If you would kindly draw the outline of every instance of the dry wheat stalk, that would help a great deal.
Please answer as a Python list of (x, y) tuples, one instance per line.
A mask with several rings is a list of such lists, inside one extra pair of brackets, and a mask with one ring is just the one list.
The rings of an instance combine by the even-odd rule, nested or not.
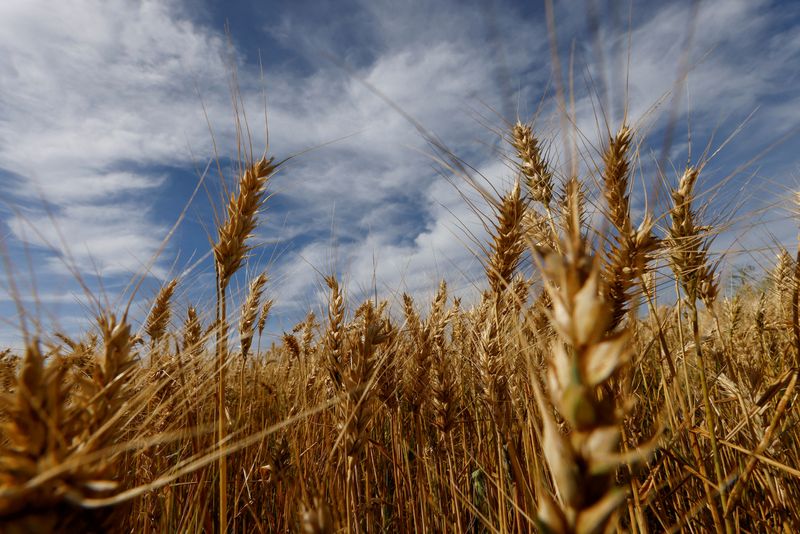
[[(715, 275), (715, 267), (710, 264), (708, 258), (708, 242), (707, 235), (711, 228), (698, 225), (692, 203), (694, 199), (694, 187), (700, 172), (697, 168), (687, 167), (676, 188), (671, 191), (673, 205), (670, 211), (671, 223), (666, 241), (670, 257), (671, 267), (686, 296), (686, 301), (690, 310), (694, 347), (699, 363), (699, 371), (702, 394), (706, 410), (706, 425), (710, 437), (717, 488), (723, 512), (726, 510), (725, 476), (717, 439), (717, 419), (715, 410), (711, 403), (711, 398), (705, 366), (706, 365), (699, 332), (699, 321), (697, 307), (697, 299), (703, 301), (707, 307), (711, 307), (718, 293), (718, 282)], [(731, 529), (729, 516), (724, 516), (727, 531)]]
[[(226, 290), (231, 278), (241, 266), (251, 248), (246, 242), (256, 228), (258, 212), (265, 201), (266, 185), (275, 168), (272, 158), (264, 158), (248, 166), (239, 178), (237, 194), (231, 194), (228, 201), (225, 220), (218, 226), (218, 240), (213, 246), (215, 263), (217, 299), (216, 320), (217, 328), (216, 351), (216, 363), (218, 376), (217, 407), (217, 435), (220, 447), (227, 434), (225, 391), (227, 354), (227, 317)], [(227, 506), (227, 460), (224, 455), (219, 457), (219, 522), (221, 530), (226, 530), (228, 521)]]

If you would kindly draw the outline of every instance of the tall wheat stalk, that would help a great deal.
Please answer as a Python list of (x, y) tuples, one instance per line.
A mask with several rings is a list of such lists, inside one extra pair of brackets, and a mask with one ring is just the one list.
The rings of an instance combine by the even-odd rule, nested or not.
[(671, 223), (668, 232), (667, 244), (669, 251), (672, 269), (686, 297), (686, 302), (689, 307), (694, 347), (697, 356), (707, 429), (710, 436), (717, 489), (724, 517), (726, 531), (733, 532), (733, 527), (726, 512), (726, 481), (717, 436), (717, 421), (715, 409), (711, 402), (711, 397), (706, 370), (706, 362), (699, 331), (698, 300), (703, 301), (708, 307), (712, 306), (718, 292), (718, 284), (713, 268), (708, 259), (708, 236), (709, 228), (698, 225), (697, 216), (692, 205), (695, 196), (694, 188), (700, 172), (698, 168), (688, 167), (680, 179), (678, 185), (671, 193), (673, 205), (670, 211)]
[[(246, 169), (239, 180), (237, 193), (230, 196), (226, 211), (226, 219), (219, 225), (217, 240), (213, 247), (215, 263), (217, 297), (216, 302), (216, 316), (217, 326), (216, 353), (218, 388), (217, 399), (217, 435), (219, 447), (223, 448), (227, 433), (226, 408), (225, 398), (228, 330), (227, 319), (226, 291), (231, 278), (241, 266), (251, 248), (247, 243), (257, 225), (257, 215), (265, 200), (267, 181), (274, 171), (273, 159), (263, 158)], [(221, 454), (218, 464), (219, 470), (219, 531), (225, 531), (227, 527), (227, 457)]]

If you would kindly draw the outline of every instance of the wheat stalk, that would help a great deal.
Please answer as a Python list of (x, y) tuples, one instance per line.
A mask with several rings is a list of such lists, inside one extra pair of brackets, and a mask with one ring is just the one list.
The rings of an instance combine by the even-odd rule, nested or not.
[[(226, 290), (232, 276), (241, 266), (251, 248), (246, 242), (257, 226), (257, 215), (265, 200), (266, 185), (275, 168), (272, 157), (268, 161), (266, 157), (247, 167), (239, 179), (237, 195), (231, 194), (227, 205), (226, 218), (218, 227), (217, 242), (212, 246), (215, 263), (217, 298), (216, 320), (218, 329), (216, 342), (218, 383), (217, 431), (220, 448), (227, 433), (225, 391), (225, 368), (227, 361), (227, 319)], [(227, 524), (227, 460), (223, 454), (219, 459), (219, 515), (220, 529), (225, 531)]]
[[(710, 308), (718, 293), (718, 285), (713, 268), (708, 261), (708, 244), (706, 236), (710, 228), (698, 225), (692, 203), (694, 199), (694, 187), (699, 175), (699, 168), (687, 167), (676, 188), (671, 191), (673, 204), (670, 211), (671, 223), (666, 241), (668, 247), (672, 269), (685, 294), (690, 311), (694, 346), (699, 362), (699, 370), (702, 394), (706, 410), (706, 426), (710, 436), (716, 481), (723, 513), (726, 511), (726, 500), (725, 477), (717, 439), (717, 420), (714, 408), (711, 403), (711, 398), (705, 366), (706, 364), (701, 344), (697, 306), (697, 299), (701, 300)], [(724, 515), (725, 525), (729, 532), (732, 528), (728, 515)]]

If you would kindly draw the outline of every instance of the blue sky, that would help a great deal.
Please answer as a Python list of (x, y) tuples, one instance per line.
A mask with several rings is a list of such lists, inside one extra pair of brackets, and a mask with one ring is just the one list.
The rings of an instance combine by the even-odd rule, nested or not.
[[(145, 279), (133, 298), (133, 317), (140, 318), (163, 280), (181, 275), (178, 305), (211, 303), (213, 272), (208, 250), (221, 179), (214, 166), (171, 239), (161, 246), (214, 154), (210, 125), (227, 180), (236, 145), (230, 86), (233, 64), (256, 148), (264, 145), (264, 97), (266, 93), (271, 153), (281, 158), (302, 152), (274, 176), (271, 198), (255, 241), (260, 243), (247, 270), (233, 285), (234, 298), (253, 274), (267, 268), (276, 305), (268, 330), (280, 334), (321, 302), (320, 273), (340, 272), (354, 301), (375, 288), (388, 298), (402, 290), (425, 299), (442, 276), (467, 299), (481, 282), (474, 239), (485, 239), (483, 225), (464, 195), (485, 211), (485, 202), (460, 179), (445, 175), (425, 140), (409, 122), (361, 82), (378, 89), (499, 188), (508, 187), (514, 175), (500, 155), (508, 151), (495, 133), (505, 120), (530, 119), (542, 103), (537, 128), (564, 162), (543, 3), (496, 0), (492, 2), (346, 0), (337, 2), (46, 0), (4, 0), (0, 5), (0, 249), (10, 265), (0, 278), (0, 345), (19, 345), (19, 323), (12, 285), (18, 289), (28, 320), (74, 333), (94, 311), (76, 278), (113, 306), (126, 302), (137, 274)], [(744, 128), (711, 159), (699, 188), (717, 196), (708, 216), (732, 223), (715, 244), (737, 263), (769, 264), (777, 241), (793, 247), (797, 226), (788, 201), (798, 186), (800, 139), (800, 4), (762, 0), (709, 0), (698, 2), (609, 2), (570, 0), (555, 3), (559, 56), (565, 71), (573, 58), (575, 109), (581, 152), (589, 162), (608, 133), (597, 106), (604, 107), (610, 129), (618, 128), (627, 92), (628, 118), (644, 141), (640, 149), (635, 206), (660, 201), (652, 193), (666, 125), (677, 117), (667, 167), (682, 168), (690, 152), (694, 162), (708, 145), (713, 153), (746, 120)], [(685, 56), (691, 67), (684, 83), (675, 84)], [(682, 99), (672, 104), (678, 86)]]

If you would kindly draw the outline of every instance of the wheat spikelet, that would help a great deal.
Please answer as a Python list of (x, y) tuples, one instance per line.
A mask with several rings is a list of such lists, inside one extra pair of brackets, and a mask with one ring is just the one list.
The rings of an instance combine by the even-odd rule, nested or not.
[[(0, 447), (0, 521), (14, 529), (15, 522), (27, 523), (26, 516), (38, 512), (48, 516), (60, 500), (56, 493), (57, 483), (38, 489), (25, 487), (26, 483), (43, 469), (64, 461), (68, 454), (67, 443), (57, 437), (57, 429), (64, 419), (67, 399), (67, 390), (64, 384), (65, 367), (56, 363), (46, 366), (37, 341), (33, 341), (27, 345), (13, 394), (1, 397), (4, 416)], [(15, 527), (24, 532), (23, 527)]]
[(403, 295), (406, 329), (415, 341), (411, 356), (408, 361), (407, 377), (404, 381), (405, 396), (412, 413), (420, 412), (428, 399), (431, 386), (431, 368), (434, 354), (443, 341), (444, 330), (446, 326), (446, 318), (445, 307), (447, 299), (447, 284), (442, 281), (434, 297), (428, 318), (424, 323), (420, 321), (411, 297), (405, 294)]
[(692, 207), (692, 201), (694, 197), (694, 187), (700, 172), (697, 168), (688, 167), (682, 176), (676, 189), (671, 192), (673, 206), (670, 211), (671, 223), (666, 241), (669, 251), (672, 268), (689, 298), (699, 298), (709, 305), (714, 301), (718, 292), (718, 286), (713, 267), (708, 260), (708, 245), (705, 236), (710, 228), (697, 225), (696, 215)]
[(302, 351), (305, 357), (308, 358), (312, 352), (315, 330), (319, 325), (316, 320), (315, 312), (309, 312), (306, 317), (302, 325), (301, 344)]
[(171, 300), (177, 285), (177, 279), (173, 279), (167, 284), (161, 288), (156, 298), (153, 306), (145, 322), (145, 332), (151, 339), (151, 344), (156, 345), (164, 335), (169, 324), (171, 313)]
[(482, 303), (485, 307), (477, 325), (479, 332), (476, 343), (477, 357), (476, 368), (477, 372), (476, 376), (484, 404), (490, 413), (497, 428), (502, 430), (506, 428), (509, 417), (510, 399), (507, 362), (503, 356), (503, 347), (500, 338), (500, 323), (506, 314), (510, 298), (514, 296), (506, 294), (510, 290), (514, 273), (519, 264), (525, 245), (523, 238), (525, 210), (525, 204), (520, 195), (519, 182), (515, 182), (513, 189), (502, 199), (497, 216), (489, 260), (485, 268), (491, 291), (484, 293)]
[[(8, 420), (3, 422), (3, 434), (8, 442), (2, 443), (3, 485), (21, 484), (38, 472), (38, 461), (49, 449), (58, 448), (50, 452), (53, 456), (53, 460), (57, 461), (65, 454), (63, 441), (53, 439), (50, 435), (62, 418), (66, 402), (67, 392), (62, 379), (67, 368), (56, 364), (46, 366), (37, 341), (33, 341), (27, 346), (16, 382), (16, 387), (13, 396), (2, 398)], [(10, 503), (2, 502), (6, 507)]]
[(288, 361), (290, 365), (291, 364), (296, 361), (300, 360), (301, 353), (302, 351), (299, 343), (296, 337), (292, 334), (284, 332), (283, 337), (284, 347), (288, 350), (290, 358)]
[(512, 276), (521, 259), (525, 244), (522, 237), (524, 229), (522, 222), (525, 211), (525, 205), (520, 193), (519, 182), (515, 182), (514, 187), (502, 200), (497, 212), (497, 221), (494, 226), (493, 239), (491, 246), (491, 253), (485, 269), (491, 290), (496, 295), (502, 295), (511, 282)]
[(334, 276), (326, 276), (325, 281), (330, 291), (328, 310), (328, 324), (325, 335), (325, 349), (326, 359), (325, 366), (334, 385), (338, 388), (342, 386), (342, 375), (344, 367), (343, 347), (344, 337), (344, 318), (345, 312), (344, 299), (338, 283)]
[(557, 245), (551, 228), (547, 219), (539, 213), (531, 209), (527, 209), (523, 218), (523, 225), (526, 238), (532, 244), (534, 248), (548, 250), (555, 250)]
[(625, 492), (614, 484), (615, 470), (626, 461), (617, 451), (620, 437), (613, 397), (598, 395), (597, 389), (619, 371), (629, 358), (628, 335), (625, 331), (611, 335), (607, 333), (607, 325), (612, 319), (609, 308), (602, 298), (601, 276), (593, 259), (585, 254), (582, 242), (562, 244), (567, 253), (564, 257), (551, 253), (545, 259), (546, 288), (552, 300), (551, 322), (559, 338), (552, 343), (548, 371), (548, 391), (551, 402), (569, 425), (571, 433), (566, 437), (559, 431), (546, 403), (536, 387), (537, 397), (543, 417), (543, 450), (558, 496), (557, 502), (544, 493), (539, 496), (539, 520), (549, 533), (601, 532), (605, 530), (614, 511), (625, 500)]
[(488, 306), (489, 310), (487, 318), (480, 325), (480, 331), (476, 343), (477, 360), (476, 364), (477, 376), (476, 376), (482, 400), (498, 429), (502, 430), (506, 429), (510, 414), (510, 394), (508, 380), (508, 368), (499, 333), (499, 322), (503, 319), (498, 314), (498, 305), (492, 301)]
[(566, 181), (563, 185), (559, 200), (559, 204), (561, 209), (561, 217), (563, 230), (571, 240), (576, 240), (581, 236), (586, 224), (585, 218), (586, 214), (585, 205), (586, 193), (583, 185), (578, 178), (573, 176)]
[[(237, 194), (231, 194), (227, 204), (226, 218), (217, 228), (217, 241), (212, 247), (215, 261), (217, 300), (216, 319), (217, 328), (216, 351), (216, 365), (218, 374), (217, 409), (217, 436), (220, 445), (227, 433), (225, 390), (226, 365), (228, 356), (227, 345), (227, 315), (226, 290), (231, 278), (241, 266), (251, 247), (246, 243), (257, 226), (257, 215), (264, 202), (267, 182), (275, 169), (272, 159), (263, 158), (247, 167), (239, 179)], [(219, 461), (219, 522), (222, 530), (227, 529), (227, 459), (221, 455)]]
[(367, 390), (373, 382), (377, 364), (376, 351), (377, 347), (391, 339), (392, 333), (388, 323), (380, 319), (370, 301), (366, 301), (361, 310), (360, 336), (353, 347), (342, 377), (342, 387), (346, 393), (345, 400), (341, 405), (339, 426), (344, 434), (344, 451), (346, 456), (352, 458), (360, 455), (367, 443), (369, 425), (375, 415), (374, 396), (371, 390)]
[(531, 126), (517, 122), (512, 129), (511, 143), (517, 151), (517, 155), (520, 160), (520, 172), (525, 176), (525, 180), (531, 200), (538, 202), (548, 208), (552, 199), (553, 185), (552, 173), (548, 168), (546, 160), (542, 155), (538, 139), (534, 136)]
[[(117, 428), (107, 428), (104, 433), (94, 432), (80, 424), (87, 407), (82, 398), (70, 399), (71, 386), (66, 379), (69, 368), (61, 357), (56, 357), (46, 365), (37, 340), (28, 344), (17, 379), (14, 393), (0, 397), (0, 405), (5, 416), (1, 426), (3, 439), (0, 443), (0, 523), (10, 532), (59, 531), (103, 527), (109, 512), (87, 510), (80, 507), (85, 498), (91, 498), (115, 488), (117, 484), (104, 478), (112, 465), (112, 458), (90, 460), (86, 455), (105, 443), (102, 439), (111, 437)], [(102, 381), (102, 400), (91, 402), (103, 404), (119, 396), (121, 385), (118, 378), (128, 364), (126, 353), (130, 327), (122, 322), (111, 329), (107, 351), (98, 359), (94, 377), (96, 382)], [(44, 477), (40, 475), (69, 462), (73, 464), (71, 468)]]
[(202, 352), (202, 347), (204, 335), (203, 328), (198, 316), (195, 307), (190, 305), (187, 309), (187, 315), (184, 323), (182, 345), (182, 351), (194, 359)]
[[(132, 353), (131, 328), (124, 317), (119, 320), (112, 314), (102, 314), (97, 320), (103, 340), (103, 350), (98, 356), (94, 367), (93, 380), (96, 391), (93, 404), (94, 421), (89, 426), (93, 431), (103, 425), (108, 417), (116, 413), (128, 398), (129, 394), (125, 390), (130, 371), (136, 362), (136, 356)], [(92, 439), (100, 438), (96, 435)]]
[(784, 247), (780, 247), (779, 251), (777, 255), (777, 260), (771, 276), (771, 278), (776, 290), (780, 293), (782, 293), (790, 291), (791, 285), (791, 278), (794, 271), (794, 260)]
[(391, 338), (386, 342), (386, 348), (382, 355), (382, 367), (378, 373), (376, 378), (375, 393), (380, 400), (390, 412), (395, 411), (400, 406), (401, 394), (403, 387), (401, 368), (399, 357), (404, 355), (403, 348), (394, 338), (396, 331), (394, 327), (390, 326), (390, 334)]
[(785, 248), (780, 247), (775, 266), (771, 273), (771, 287), (780, 312), (780, 320), (787, 322), (791, 320), (793, 279), (794, 279), (795, 264), (794, 260)]
[[(433, 371), (430, 375), (431, 405), (434, 426), (443, 433), (448, 433), (454, 425), (457, 406), (456, 378), (451, 363), (447, 357), (445, 331), (452, 315), (444, 312), (447, 300), (447, 285), (443, 279), (431, 305), (431, 310), (425, 326), (425, 344), (429, 349)], [(417, 365), (425, 366), (425, 372), (427, 375), (427, 362), (417, 362)]]
[(402, 294), (403, 306), (403, 311), (405, 322), (405, 329), (411, 337), (416, 341), (422, 340), (422, 322), (419, 315), (416, 310), (413, 297), (406, 293)]
[(257, 317), (263, 292), (267, 281), (266, 273), (262, 273), (250, 282), (248, 294), (242, 306), (239, 323), (240, 345), (242, 358), (246, 359), (252, 344)]
[(260, 336), (262, 335), (270, 312), (273, 305), (273, 300), (269, 299), (263, 303), (260, 313), (257, 328)]
[[(670, 255), (671, 267), (686, 296), (686, 301), (689, 307), (695, 352), (699, 362), (698, 367), (703, 400), (706, 408), (706, 426), (710, 439), (719, 498), (723, 513), (726, 508), (726, 500), (725, 475), (717, 438), (717, 418), (711, 403), (711, 396), (705, 367), (706, 363), (700, 337), (697, 304), (698, 298), (710, 309), (718, 293), (718, 284), (715, 274), (715, 266), (710, 265), (708, 259), (708, 241), (706, 237), (710, 229), (697, 224), (695, 211), (692, 206), (694, 198), (694, 187), (699, 175), (698, 168), (687, 167), (676, 188), (671, 193), (673, 205), (670, 211), (671, 221), (666, 242)], [(731, 529), (729, 516), (725, 515), (726, 528)]]
[(18, 358), (11, 354), (11, 349), (5, 349), (0, 352), (0, 387), (2, 387), (3, 391), (10, 391), (14, 382), (17, 363)]
[(267, 182), (274, 170), (273, 159), (263, 158), (247, 168), (240, 178), (238, 185), (238, 194), (232, 194), (228, 200), (226, 218), (223, 223), (219, 225), (217, 240), (213, 247), (214, 256), (218, 271), (218, 277), (224, 290), (230, 278), (240, 267), (250, 249), (246, 242), (256, 228), (258, 212), (264, 202)]
[(606, 281), (606, 298), (612, 310), (612, 319), (608, 326), (611, 331), (620, 324), (628, 310), (628, 303), (638, 295), (638, 291), (634, 291), (636, 279), (641, 279), (648, 271), (650, 263), (659, 246), (659, 241), (653, 233), (653, 219), (647, 214), (637, 229), (628, 228), (628, 233), (618, 236), (608, 255), (603, 274)]
[(630, 203), (628, 194), (629, 182), (629, 169), (628, 152), (631, 140), (631, 131), (627, 126), (623, 126), (616, 135), (610, 140), (609, 145), (603, 156), (604, 168), (602, 179), (604, 187), (603, 191), (607, 204), (609, 218), (620, 234), (625, 235), (629, 234), (631, 225), (630, 216)]

